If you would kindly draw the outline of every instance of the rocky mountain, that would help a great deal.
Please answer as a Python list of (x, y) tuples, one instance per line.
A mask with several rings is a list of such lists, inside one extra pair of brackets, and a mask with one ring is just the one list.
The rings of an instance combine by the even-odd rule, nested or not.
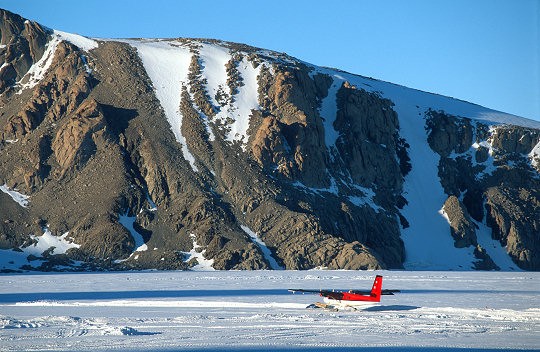
[(0, 260), (1, 271), (39, 270), (166, 269), (306, 269), (318, 267), (337, 269), (373, 269), (386, 268), (470, 270), (540, 270), (540, 122), (519, 118), (462, 101), (303, 62), (285, 54), (217, 40), (197, 39), (91, 39), (50, 29), (0, 9)]

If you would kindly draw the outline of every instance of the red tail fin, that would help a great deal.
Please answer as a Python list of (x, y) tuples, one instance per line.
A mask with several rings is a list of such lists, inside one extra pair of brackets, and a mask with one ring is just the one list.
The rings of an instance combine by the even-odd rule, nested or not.
[(383, 276), (379, 275), (377, 275), (374, 281), (372, 289), (370, 293), (370, 297), (372, 297), (373, 301), (380, 302), (382, 290), (382, 286)]

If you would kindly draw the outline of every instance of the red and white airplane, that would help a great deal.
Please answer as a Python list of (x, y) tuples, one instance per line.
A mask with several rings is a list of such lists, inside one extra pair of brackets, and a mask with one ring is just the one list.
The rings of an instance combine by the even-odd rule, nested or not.
[(324, 290), (289, 289), (289, 291), (293, 293), (297, 292), (304, 293), (317, 293), (322, 296), (325, 304), (316, 304), (317, 306), (326, 308), (329, 307), (341, 307), (348, 306), (352, 307), (359, 306), (372, 305), (380, 302), (382, 295), (392, 295), (397, 292), (401, 292), (398, 290), (382, 290), (382, 285), (383, 277), (379, 274), (375, 278), (371, 291), (364, 291), (352, 290), (346, 291)]

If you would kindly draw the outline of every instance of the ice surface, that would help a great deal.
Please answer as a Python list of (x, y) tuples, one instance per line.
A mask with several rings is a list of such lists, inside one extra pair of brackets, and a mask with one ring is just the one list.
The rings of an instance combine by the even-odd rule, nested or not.
[(30, 197), (26, 195), (20, 193), (15, 190), (10, 189), (7, 185), (8, 184), (3, 184), (5, 185), (0, 186), (0, 190), (8, 195), (16, 202), (20, 205), (25, 208), (28, 206)]
[[(103, 351), (107, 350), (136, 351), (217, 351), (418, 351), (452, 352), (463, 349), (487, 352), (497, 350), (538, 350), (538, 335), (540, 331), (540, 273), (476, 272), (409, 272), (323, 271), (307, 271), (151, 272), (0, 275), (0, 344), (2, 351), (40, 351), (45, 349), (59, 351)], [(369, 289), (376, 273), (384, 276), (383, 288), (402, 290), (394, 296), (383, 296), (380, 304), (357, 311), (351, 310), (330, 311), (305, 307), (321, 299), (317, 295), (288, 293), (287, 288), (322, 289)]]

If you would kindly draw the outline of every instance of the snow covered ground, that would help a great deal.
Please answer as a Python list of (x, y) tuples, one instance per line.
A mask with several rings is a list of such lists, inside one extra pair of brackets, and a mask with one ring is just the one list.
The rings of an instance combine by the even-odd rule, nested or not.
[[(540, 273), (519, 272), (411, 272), (313, 271), (196, 272), (161, 272), (26, 274), (0, 276), (0, 351), (35, 351), (51, 350), (68, 351), (110, 350), (141, 351), (145, 350), (296, 351), (411, 351), (506, 350), (534, 350), (540, 348)], [(321, 298), (316, 295), (290, 294), (287, 288), (322, 289), (368, 289), (377, 273), (384, 275), (383, 288), (403, 290), (398, 295), (384, 296), (380, 305), (358, 311), (348, 310), (333, 311), (305, 308)]]

